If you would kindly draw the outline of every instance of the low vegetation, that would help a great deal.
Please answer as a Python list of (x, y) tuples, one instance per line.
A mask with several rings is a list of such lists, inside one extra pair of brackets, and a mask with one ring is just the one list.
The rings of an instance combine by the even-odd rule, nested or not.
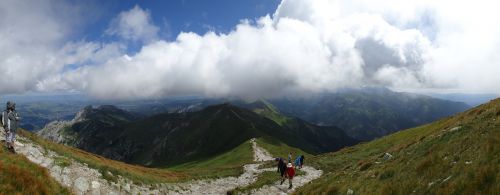
[(228, 152), (212, 158), (204, 160), (191, 162), (183, 164), (168, 168), (170, 170), (177, 171), (188, 174), (192, 178), (197, 178), (237, 176), (243, 173), (243, 165), (248, 164), (253, 162), (253, 150), (251, 145), (248, 140), (239, 146)]
[[(137, 183), (143, 183), (147, 184), (163, 182), (175, 182), (182, 181), (186, 179), (189, 179), (187, 175), (182, 173), (161, 169), (147, 168), (145, 167), (132, 165), (117, 161), (107, 159), (103, 157), (77, 149), (48, 141), (38, 137), (32, 133), (22, 130), (21, 129), (20, 135), (29, 139), (37, 144), (41, 145), (44, 149), (53, 151), (65, 158), (73, 159), (79, 162), (87, 164), (90, 167), (99, 170), (106, 179), (113, 181), (117, 179), (116, 176), (120, 175), (129, 179)], [(63, 160), (58, 163), (66, 164), (68, 162)]]
[(406, 130), (369, 142), (346, 148), (338, 152), (325, 154), (310, 158), (310, 162), (325, 171), (325, 175), (319, 179), (299, 189), (295, 194), (344, 194), (351, 191), (357, 194), (500, 194), (500, 98), (491, 102), (452, 117), (419, 127)]
[(261, 147), (265, 149), (274, 157), (280, 157), (286, 159), (288, 158), (288, 155), (291, 151), (292, 155), (293, 161), (297, 158), (298, 155), (304, 155), (306, 160), (313, 156), (313, 155), (307, 153), (297, 148), (291, 147), (279, 141), (269, 138), (265, 137), (261, 137), (263, 138), (256, 139), (257, 144)]
[(0, 194), (32, 194), (34, 195), (39, 194), (43, 195), (58, 194), (70, 194), (70, 192), (59, 184), (49, 176), (47, 170), (31, 162), (23, 156), (13, 154), (6, 150), (3, 143), (0, 145)]

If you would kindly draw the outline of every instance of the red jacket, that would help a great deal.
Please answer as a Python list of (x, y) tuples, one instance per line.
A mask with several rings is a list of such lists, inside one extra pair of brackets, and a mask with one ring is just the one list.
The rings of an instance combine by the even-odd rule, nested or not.
[(291, 168), (287, 168), (286, 172), (288, 177), (291, 178), (293, 178), (295, 175), (295, 171), (293, 167), (289, 167)]

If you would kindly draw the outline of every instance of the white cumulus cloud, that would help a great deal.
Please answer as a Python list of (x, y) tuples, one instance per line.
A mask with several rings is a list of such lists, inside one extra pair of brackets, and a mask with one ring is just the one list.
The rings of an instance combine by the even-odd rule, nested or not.
[[(46, 70), (36, 77), (26, 79), (30, 84), (24, 90), (78, 90), (100, 98), (141, 98), (174, 95), (188, 95), (264, 97), (334, 91), (340, 88), (370, 85), (384, 86), (407, 90), (431, 89), (438, 90), (458, 90), (464, 92), (479, 92), (500, 93), (500, 66), (500, 58), (496, 53), (500, 48), (500, 13), (496, 11), (494, 1), (481, 0), (468, 2), (446, 1), (346, 0), (283, 0), (275, 12), (254, 20), (244, 20), (228, 33), (208, 32), (202, 35), (190, 32), (181, 32), (173, 42), (158, 38), (159, 29), (152, 21), (150, 12), (137, 6), (118, 15), (105, 33), (121, 37), (125, 43), (71, 42), (60, 43), (56, 53), (58, 61), (42, 60), (36, 69)], [(131, 54), (126, 53), (127, 41), (139, 42), (143, 44), (139, 52)], [(47, 56), (24, 54), (31, 57), (27, 64)], [(7, 53), (3, 57), (15, 59), (15, 53)], [(74, 64), (80, 65), (69, 69), (62, 64)], [(47, 45), (57, 48), (58, 44), (48, 44), (40, 43), (40, 47)], [(8, 61), (0, 61), (0, 66), (6, 66)]]
[(110, 27), (106, 31), (107, 34), (112, 35), (116, 35), (124, 39), (134, 41), (150, 42), (151, 41), (157, 39), (159, 30), (159, 28), (152, 23), (151, 15), (149, 11), (143, 9), (136, 5), (135, 7), (130, 10), (120, 13), (117, 17), (112, 20)]

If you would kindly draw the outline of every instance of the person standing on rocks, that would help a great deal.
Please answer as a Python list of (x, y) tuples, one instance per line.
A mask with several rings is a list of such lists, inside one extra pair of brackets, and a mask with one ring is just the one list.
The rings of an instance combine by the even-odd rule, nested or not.
[(287, 189), (292, 189), (293, 185), (292, 184), (293, 177), (295, 176), (295, 170), (292, 164), (293, 163), (288, 163), (286, 171), (287, 178), (289, 179), (289, 188)]
[(281, 178), (281, 184), (283, 184), (283, 183), (286, 179), (286, 170), (287, 168), (286, 163), (285, 163), (283, 158), (279, 157), (274, 160), (278, 162), (277, 168), (279, 169), (277, 169), (280, 174)]
[(20, 118), (18, 114), (15, 109), (16, 104), (12, 102), (8, 102), (7, 107), (7, 116), (3, 115), (3, 120), (5, 126), (6, 134), (6, 138), (7, 148), (13, 152), (14, 153), (15, 153), (14, 144), (15, 144), (16, 136), (16, 132), (19, 124)]
[(292, 163), (292, 152), (289, 152), (288, 157), (288, 163)]

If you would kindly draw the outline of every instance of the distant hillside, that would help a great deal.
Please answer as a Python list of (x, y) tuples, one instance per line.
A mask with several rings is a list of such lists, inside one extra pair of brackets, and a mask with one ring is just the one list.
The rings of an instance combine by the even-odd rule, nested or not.
[[(75, 118), (70, 121), (54, 121), (50, 123), (36, 133), (41, 136), (57, 143), (62, 143), (73, 146), (86, 145), (95, 142), (104, 142), (108, 139), (107, 135), (107, 131), (120, 131), (125, 124), (139, 119), (139, 117), (135, 115), (110, 105), (104, 105), (94, 108), (91, 106), (87, 106), (76, 114)], [(88, 137), (88, 140), (83, 140), (79, 137)]]
[(322, 169), (327, 173), (323, 177), (300, 189), (296, 194), (343, 194), (347, 193), (356, 194), (500, 194), (500, 98), (488, 103), (451, 117), (423, 126), (398, 132), (388, 136), (366, 143), (347, 148), (337, 152), (325, 154), (312, 158), (309, 162)]
[[(228, 151), (238, 146), (253, 137), (264, 137), (277, 140), (310, 153), (317, 153), (337, 150), (345, 146), (352, 145), (357, 141), (347, 136), (341, 129), (334, 127), (320, 127), (298, 119), (291, 120), (285, 125), (281, 125), (272, 120), (246, 109), (240, 108), (230, 104), (219, 104), (221, 105), (210, 106), (200, 111), (194, 112), (160, 114), (135, 121), (128, 118), (126, 112), (119, 112), (114, 109), (95, 109), (92, 115), (88, 115), (85, 120), (52, 130), (45, 129), (39, 132), (60, 132), (58, 134), (66, 134), (69, 139), (53, 140), (80, 148), (90, 152), (102, 155), (109, 158), (126, 162), (151, 166), (162, 166), (187, 162), (211, 157)], [(50, 139), (46, 135), (51, 133), (38, 133), (43, 136)]]
[(346, 90), (332, 94), (325, 94), (303, 99), (279, 99), (269, 100), (280, 112), (289, 116), (293, 116), (298, 117), (315, 124), (324, 125), (335, 125), (346, 131), (349, 136), (362, 140), (370, 140), (379, 137), (404, 129), (431, 122), (439, 119), (465, 110), (469, 107), (464, 103), (455, 102), (437, 99), (426, 96), (414, 94), (394, 92), (384, 88), (367, 88), (363, 89), (356, 89)]

